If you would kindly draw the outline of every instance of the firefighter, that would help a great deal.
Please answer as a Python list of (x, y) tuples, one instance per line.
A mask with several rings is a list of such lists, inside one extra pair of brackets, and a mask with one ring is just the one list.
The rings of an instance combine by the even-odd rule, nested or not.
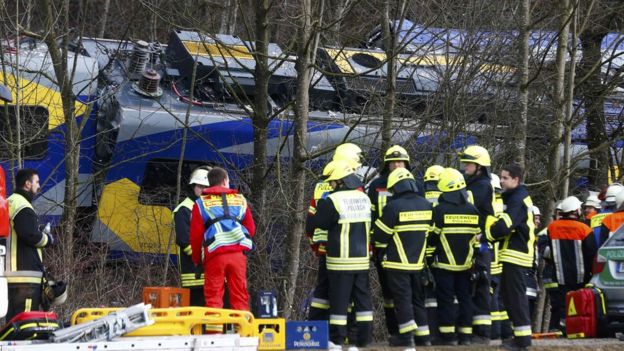
[(606, 241), (624, 222), (624, 206), (622, 206), (624, 203), (624, 189), (615, 195), (615, 200), (616, 204), (614, 212), (607, 215), (602, 221), (600, 229), (600, 239), (598, 247), (601, 247)]
[(583, 215), (584, 219), (587, 224), (591, 224), (591, 220), (595, 215), (599, 213), (601, 206), (600, 200), (598, 198), (597, 193), (591, 191), (586, 200), (583, 204)]
[[(496, 253), (492, 250), (484, 237), (480, 242), (475, 242), (475, 259), (473, 280), (474, 288), (474, 314), (473, 318), (474, 334), (473, 342), (480, 344), (489, 344), (492, 323), (490, 311), (491, 297), (490, 293), (491, 281), (491, 274), (500, 274), (500, 266), (495, 258)], [(495, 215), (494, 208), (494, 191), (491, 184), (490, 170), (491, 162), (490, 155), (486, 149), (477, 145), (473, 145), (466, 148), (460, 155), (460, 162), (462, 163), (467, 184), (467, 190), (472, 194), (473, 202), (480, 214), (480, 221), (482, 226), (485, 222), (485, 218), (490, 215)], [(493, 267), (495, 272), (490, 272)]]
[[(529, 310), (532, 316), (534, 311), (535, 305), (538, 295), (537, 269), (538, 265), (538, 256), (536, 253), (534, 256), (533, 265), (530, 269), (526, 271), (525, 281), (526, 287), (526, 294), (529, 300)], [(534, 222), (534, 232), (538, 232), (541, 225), (541, 212), (537, 206), (533, 205), (531, 210), (533, 214)], [(537, 252), (537, 238), (534, 243), (534, 252)]]
[[(500, 247), (500, 242), (492, 244), (494, 254), (491, 269), (491, 303), (490, 312), (492, 320), (490, 339), (493, 340), (501, 339), (503, 340), (511, 338), (513, 334), (508, 316), (504, 306), (500, 292), (500, 283), (502, 271), (502, 264), (499, 259)], [(504, 205), (502, 197), (502, 189), (499, 176), (495, 173), (491, 173), (491, 183), (494, 190), (495, 199), (493, 208), (495, 213), (500, 215), (504, 210)]]
[(313, 227), (313, 218), (316, 213), (317, 202), (324, 198), (333, 190), (329, 184), (325, 179), (331, 174), (338, 160), (343, 160), (349, 163), (355, 169), (360, 168), (361, 150), (356, 144), (347, 143), (342, 144), (337, 147), (332, 160), (324, 167), (322, 175), (323, 180), (318, 182), (315, 186), (313, 197), (310, 202), (306, 224), (306, 233), (310, 241), (311, 248), (319, 260), (316, 285), (314, 290), (309, 312), (309, 320), (329, 320), (329, 290), (325, 256), (326, 250), (327, 234), (327, 230), (316, 228)]
[(616, 206), (615, 195), (623, 190), (624, 190), (624, 186), (619, 183), (613, 183), (608, 186), (606, 191), (603, 203), (601, 205), (601, 212), (593, 216), (590, 221), (590, 226), (593, 231), (595, 240), (598, 247), (602, 244), (600, 236), (601, 228), (602, 221), (606, 216), (614, 211)]
[[(372, 181), (369, 186), (368, 195), (372, 204), (372, 223), (382, 216), (384, 208), (391, 194), (387, 191), (387, 182), (388, 174), (397, 168), (405, 168), (409, 169), (410, 158), (406, 150), (402, 146), (394, 145), (387, 150), (384, 156), (384, 163), (379, 177)], [(391, 292), (386, 281), (383, 269), (380, 265), (380, 262), (375, 261), (375, 266), (377, 270), (381, 287), (383, 299), (386, 324), (389, 335), (398, 335), (398, 327), (396, 317), (394, 310), (394, 303)]]
[(39, 227), (39, 221), (31, 202), (40, 190), (39, 177), (38, 172), (33, 169), (22, 169), (17, 172), (15, 179), (16, 185), (15, 192), (7, 198), (9, 210), (11, 229), (11, 233), (7, 240), (6, 270), (3, 274), (7, 277), (9, 302), (5, 321), (10, 321), (13, 317), (22, 312), (41, 310), (42, 280), (44, 268), (42, 260), (42, 248), (52, 246), (55, 241), (48, 224), (42, 231)]
[[(437, 301), (435, 297), (435, 282), (430, 269), (433, 262), (433, 253), (435, 248), (433, 246), (427, 245), (426, 254), (426, 264), (424, 273), (427, 277), (425, 287), (425, 305), (427, 312), (427, 317), (431, 338), (435, 339), (438, 338), (437, 305)], [(435, 207), (438, 203), (439, 196), (443, 193), (438, 188), (439, 176), (444, 169), (445, 168), (439, 165), (434, 165), (427, 168), (423, 177), (424, 185), (424, 197)]]
[(371, 204), (369, 199), (363, 191), (363, 185), (360, 179), (356, 176), (352, 166), (345, 161), (339, 160), (326, 180), (334, 190), (324, 199), (318, 202), (316, 214), (313, 218), (313, 227), (327, 230), (326, 261), (329, 283), (329, 295), (330, 315), (329, 319), (330, 337), (330, 349), (340, 349), (344, 343), (347, 335), (347, 312), (350, 301), (354, 300), (355, 306), (357, 329), (357, 347), (365, 347), (371, 342), (373, 313), (369, 285), (369, 267), (370, 263), (369, 242), (369, 235), (371, 223)]
[(562, 327), (564, 326), (565, 310), (565, 297), (567, 293), (583, 287), (591, 277), (591, 266), (597, 249), (591, 228), (581, 221), (581, 201), (572, 195), (561, 202), (562, 218), (549, 224), (548, 229), (548, 247), (544, 255), (554, 265), (558, 286), (557, 295), (551, 297), (552, 313), (550, 317)]
[(249, 207), (245, 197), (229, 187), (229, 178), (227, 173), (223, 168), (215, 167), (208, 172), (209, 187), (205, 188), (200, 197), (196, 200), (192, 210), (190, 234), (193, 263), (198, 266), (203, 264), (205, 277), (204, 288), (206, 307), (223, 308), (224, 283), (227, 278), (231, 308), (239, 310), (249, 310), (249, 299), (246, 280), (247, 260), (245, 253), (253, 249), (252, 237), (255, 233), (255, 224)]
[[(459, 339), (459, 343), (463, 345), (469, 345), (472, 333), (471, 269), (474, 250), (473, 246), (476, 236), (480, 232), (479, 223), (479, 213), (475, 206), (468, 201), (468, 195), (464, 178), (460, 172), (451, 168), (446, 168), (440, 175), (438, 188), (443, 192), (439, 199), (438, 205), (434, 207), (432, 228), (428, 244), (435, 247), (432, 269), (436, 284), (436, 298), (438, 305), (439, 338), (434, 343), (442, 345), (457, 345)], [(458, 301), (458, 311), (454, 311), (455, 307), (454, 302), (455, 297)], [(457, 329), (459, 338), (455, 334)]]
[(404, 168), (397, 168), (388, 175), (387, 189), (393, 194), (392, 199), (385, 208), (382, 217), (376, 220), (373, 238), (377, 248), (378, 261), (383, 268), (388, 285), (393, 294), (399, 334), (390, 337), (396, 339), (389, 343), (395, 346), (413, 347), (415, 342), (420, 345), (430, 345), (429, 336), (429, 330), (424, 302), (425, 294), (423, 280), (427, 278), (423, 274), (427, 234), (430, 227), (432, 216), (432, 205), (425, 199), (417, 194), (418, 188), (415, 180), (410, 171)]
[(192, 254), (192, 249), (190, 243), (190, 226), (191, 212), (195, 202), (205, 188), (209, 186), (208, 179), (209, 168), (200, 167), (193, 171), (190, 178), (188, 195), (173, 211), (173, 219), (175, 227), (176, 239), (176, 243), (178, 247), (178, 264), (181, 277), (181, 287), (190, 289), (190, 305), (201, 307), (205, 306), (203, 291), (204, 280), (202, 272), (198, 280), (195, 277), (195, 266), (191, 258)]
[(525, 276), (527, 270), (533, 267), (535, 234), (532, 208), (533, 204), (526, 188), (522, 183), (523, 171), (519, 165), (511, 164), (502, 168), (500, 179), (503, 190), (502, 196), (505, 207), (505, 212), (496, 216), (488, 216), (485, 227), (485, 234), (487, 239), (492, 242), (503, 240), (499, 256), (503, 266), (500, 287), (505, 308), (513, 325), (514, 338), (510, 340), (504, 340), (504, 347), (516, 350), (523, 350), (531, 345), (531, 319), (526, 292)]
[(424, 175), (424, 197), (434, 206), (438, 204), (438, 199), (442, 192), (438, 189), (437, 184), (439, 180), (439, 175), (444, 169), (444, 167), (438, 165), (434, 165), (427, 168)]

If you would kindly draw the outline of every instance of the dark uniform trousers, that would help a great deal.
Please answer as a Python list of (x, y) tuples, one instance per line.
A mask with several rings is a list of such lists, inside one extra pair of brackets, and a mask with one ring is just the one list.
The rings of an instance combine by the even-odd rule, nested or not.
[(329, 320), (329, 310), (330, 306), (329, 301), (329, 283), (328, 272), (326, 266), (326, 258), (324, 255), (319, 257), (319, 264), (315, 289), (314, 290), (309, 312), (309, 320)]
[(41, 284), (23, 283), (8, 283), (8, 296), (9, 296), (7, 313), (5, 318), (6, 322), (10, 321), (13, 317), (22, 312), (39, 311), (41, 303)]
[(490, 280), (491, 274), (492, 250), (488, 248), (481, 250), (475, 248), (475, 262), (474, 266), (479, 272), (477, 279), (474, 283), (473, 308), (472, 324), (474, 329), (472, 334), (490, 339), (491, 325), (492, 321), (490, 312), (491, 308), (491, 290), (490, 292), (491, 282)]
[(375, 260), (375, 267), (378, 273), (378, 277), (381, 288), (383, 300), (383, 305), (386, 323), (387, 330), (389, 335), (395, 335), (399, 334), (399, 330), (396, 313), (395, 312), (395, 301), (393, 297), (392, 290), (388, 285), (388, 280), (386, 270), (383, 269), (379, 260)]
[(427, 316), (427, 321), (429, 326), (430, 332), (430, 337), (434, 339), (438, 338), (439, 332), (438, 327), (437, 306), (438, 306), (435, 294), (435, 289), (434, 282), (429, 282), (425, 287), (425, 302), (424, 300)]
[(500, 281), (501, 283), (501, 274), (492, 275), (491, 280), (492, 286), (491, 309), (492, 320), (491, 333), (490, 337), (494, 340), (499, 339), (508, 339), (512, 337), (513, 333), (510, 321), (502, 299)]
[[(433, 272), (436, 282), (436, 294), (438, 315), (439, 331), (440, 338), (446, 340), (456, 340), (456, 330), (459, 334), (460, 340), (469, 340), (472, 334), (472, 319), (473, 311), (471, 293), (471, 283), (470, 278), (471, 274), (469, 270), (463, 271), (451, 271), (433, 268)], [(458, 301), (457, 307), (453, 302), (456, 297)], [(457, 314), (454, 308), (458, 309)]]
[(365, 346), (370, 344), (372, 336), (372, 304), (369, 285), (369, 270), (352, 273), (346, 273), (328, 270), (329, 292), (329, 298), (331, 302), (330, 309), (330, 340), (337, 345), (342, 345), (346, 339), (347, 333), (347, 315), (350, 302), (352, 299), (355, 305), (355, 309), (357, 328), (357, 346)]
[(413, 333), (417, 343), (421, 343), (429, 340), (429, 329), (426, 310), (424, 302), (425, 298), (425, 290), (423, 283), (422, 271), (408, 271), (392, 270), (386, 269), (385, 273), (387, 280), (388, 286), (393, 293), (398, 330), (400, 334)]
[(528, 268), (505, 262), (503, 262), (503, 269), (501, 281), (501, 289), (500, 291), (510, 319), (513, 324), (513, 331), (516, 345), (522, 347), (528, 347), (531, 343), (531, 317), (529, 307), (528, 297), (526, 294), (526, 287), (525, 276)]

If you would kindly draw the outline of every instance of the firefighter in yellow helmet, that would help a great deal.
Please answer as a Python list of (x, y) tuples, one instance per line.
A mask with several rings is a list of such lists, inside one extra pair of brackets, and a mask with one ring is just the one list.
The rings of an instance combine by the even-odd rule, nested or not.
[[(428, 323), (432, 338), (433, 337), (437, 337), (438, 332), (437, 313), (437, 302), (435, 296), (435, 285), (430, 272), (430, 268), (433, 262), (433, 257), (434, 247), (427, 244), (426, 255), (426, 261), (427, 265), (425, 272), (428, 278), (425, 284), (425, 305), (427, 312)], [(440, 175), (445, 169), (443, 166), (437, 165), (432, 165), (426, 169), (423, 179), (424, 185), (424, 197), (435, 207), (438, 203), (439, 196), (443, 193), (438, 188), (438, 183)]]
[[(473, 342), (479, 344), (489, 344), (491, 333), (491, 298), (490, 294), (492, 267), (495, 273), (499, 273), (500, 267), (495, 266), (497, 261), (493, 256), (498, 252), (492, 249), (483, 236), (481, 242), (475, 242), (475, 258), (473, 282), (475, 286), (473, 298), (474, 306), (474, 314), (473, 318), (474, 334)], [(462, 164), (468, 191), (472, 194), (473, 202), (480, 213), (480, 222), (483, 227), (485, 219), (488, 215), (495, 215), (495, 196), (490, 174), (491, 161), (489, 153), (485, 148), (477, 145), (470, 145), (460, 154), (459, 159)], [(493, 268), (491, 263), (496, 262)]]
[(205, 307), (203, 290), (204, 282), (204, 275), (202, 272), (199, 278), (195, 278), (195, 266), (192, 261), (192, 251), (190, 243), (190, 221), (192, 209), (195, 202), (205, 188), (209, 186), (208, 175), (210, 167), (199, 167), (192, 172), (188, 185), (188, 195), (182, 202), (177, 205), (173, 211), (173, 220), (175, 228), (176, 240), (176, 244), (178, 247), (178, 264), (181, 277), (181, 287), (190, 289), (190, 302), (191, 306)]
[(393, 194), (392, 201), (385, 207), (383, 216), (375, 221), (373, 238), (377, 244), (377, 260), (384, 269), (386, 281), (393, 294), (396, 315), (400, 334), (391, 336), (391, 344), (395, 346), (414, 347), (415, 340), (419, 345), (429, 345), (429, 330), (424, 302), (425, 294), (423, 283), (424, 255), (427, 233), (430, 227), (432, 215), (432, 205), (418, 194), (418, 188), (414, 178), (410, 171), (404, 168), (397, 168), (389, 174), (387, 187)]
[[(433, 209), (433, 220), (432, 229), (428, 239), (428, 245), (435, 247), (432, 271), (436, 282), (436, 293), (439, 329), (439, 337), (434, 343), (441, 345), (457, 345), (458, 341), (462, 345), (469, 345), (472, 334), (471, 270), (474, 249), (473, 244), (479, 231), (479, 213), (475, 206), (469, 202), (464, 177), (460, 172), (452, 168), (446, 168), (440, 175), (438, 187), (443, 193), (440, 197), (438, 205)], [(457, 312), (453, 302), (456, 297), (458, 303)]]
[[(393, 145), (385, 152), (383, 165), (379, 177), (372, 181), (368, 190), (368, 195), (372, 204), (372, 223), (382, 216), (384, 208), (391, 195), (387, 189), (387, 182), (389, 173), (398, 168), (404, 168), (409, 169), (410, 158), (406, 150), (402, 147), (398, 145)], [(391, 292), (388, 286), (385, 278), (383, 269), (375, 259), (375, 266), (378, 273), (384, 301), (384, 309), (386, 320), (386, 324), (389, 335), (398, 335), (399, 331)], [(377, 245), (375, 242), (375, 250)]]
[(312, 250), (319, 259), (316, 284), (310, 306), (308, 318), (311, 320), (329, 320), (329, 284), (326, 265), (326, 258), (327, 230), (313, 227), (313, 219), (316, 214), (318, 201), (325, 198), (334, 190), (326, 180), (329, 176), (341, 162), (347, 162), (351, 168), (356, 169), (361, 166), (360, 160), (362, 151), (357, 145), (350, 143), (338, 145), (332, 159), (323, 169), (321, 180), (315, 186), (313, 196), (310, 202), (306, 224), (306, 234), (309, 240)]
[(373, 313), (369, 285), (369, 267), (370, 263), (369, 244), (369, 235), (371, 223), (370, 201), (363, 191), (363, 185), (360, 179), (356, 176), (352, 167), (345, 161), (337, 161), (334, 168), (329, 175), (326, 180), (334, 190), (317, 204), (317, 212), (312, 218), (311, 227), (327, 230), (326, 254), (326, 263), (329, 285), (329, 297), (330, 315), (329, 319), (330, 337), (330, 349), (336, 349), (341, 348), (347, 335), (347, 312), (350, 301), (354, 300), (357, 326), (357, 347), (365, 347), (371, 342)]

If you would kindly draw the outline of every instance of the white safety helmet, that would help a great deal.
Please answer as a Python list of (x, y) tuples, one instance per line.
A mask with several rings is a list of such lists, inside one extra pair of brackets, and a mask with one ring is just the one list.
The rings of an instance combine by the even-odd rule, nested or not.
[(616, 209), (618, 209), (619, 210), (624, 202), (624, 190), (622, 191), (621, 191), (615, 195)]
[(605, 196), (605, 202), (610, 205), (614, 205), (616, 201), (615, 196), (624, 189), (624, 185), (623, 185), (619, 183), (613, 183), (608, 186)]
[(198, 185), (202, 185), (207, 187), (210, 186), (208, 179), (208, 175), (209, 171), (207, 169), (203, 168), (199, 168), (195, 170), (194, 170), (191, 176), (189, 181), (189, 185), (197, 184)]
[(500, 178), (497, 174), (493, 173), (490, 174), (491, 178), (491, 183), (492, 187), (496, 190), (502, 190), (501, 184), (500, 182)]
[(561, 212), (563, 213), (578, 212), (580, 211), (582, 202), (576, 197), (574, 196), (570, 196), (561, 201)]
[(601, 202), (599, 198), (598, 197), (598, 193), (596, 192), (591, 192), (590, 190), (589, 195), (583, 205), (586, 207), (593, 207), (597, 209), (601, 209)]
[(537, 206), (533, 205), (532, 208), (532, 212), (534, 216), (541, 216), (541, 212), (539, 208)]

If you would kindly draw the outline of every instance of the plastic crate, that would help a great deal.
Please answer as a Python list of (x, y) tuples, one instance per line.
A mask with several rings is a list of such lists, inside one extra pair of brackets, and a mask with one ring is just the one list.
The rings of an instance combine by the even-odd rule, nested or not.
[(145, 287), (143, 290), (143, 302), (146, 304), (151, 304), (155, 308), (184, 307), (188, 307), (190, 304), (190, 290), (185, 288), (165, 287)]
[(255, 319), (253, 323), (254, 325), (254, 336), (259, 337), (259, 343), (258, 350), (286, 350), (286, 336), (285, 319), (281, 318), (268, 318), (266, 319)]

